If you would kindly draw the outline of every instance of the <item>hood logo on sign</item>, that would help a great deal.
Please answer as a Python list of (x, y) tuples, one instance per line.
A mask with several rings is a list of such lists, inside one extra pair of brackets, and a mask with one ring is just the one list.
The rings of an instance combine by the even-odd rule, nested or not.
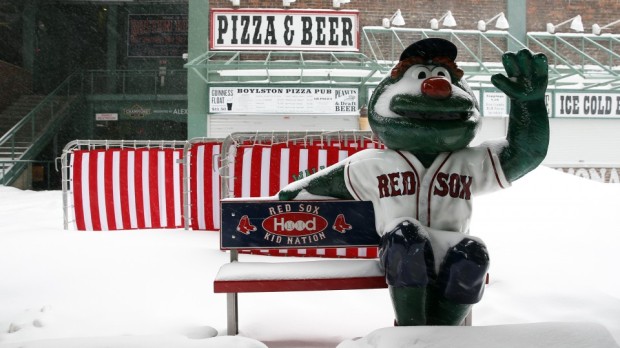
[(284, 212), (286, 213), (277, 214), (270, 216), (263, 221), (262, 226), (264, 230), (273, 234), (284, 236), (305, 236), (319, 233), (326, 229), (328, 225), (327, 220), (321, 216), (304, 212)]

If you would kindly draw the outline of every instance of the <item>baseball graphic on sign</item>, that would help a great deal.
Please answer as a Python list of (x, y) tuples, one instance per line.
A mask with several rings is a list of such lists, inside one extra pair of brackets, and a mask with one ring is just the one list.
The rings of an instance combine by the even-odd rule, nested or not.
[[(474, 146), (470, 145), (481, 123), (480, 108), (457, 63), (457, 48), (452, 42), (437, 38), (427, 38), (413, 43), (402, 52), (398, 63), (378, 85), (369, 101), (368, 114), (370, 127), (387, 148), (363, 150), (334, 165), (287, 186), (279, 192), (279, 200), (306, 199), (321, 197), (372, 202), (376, 232), (381, 237), (379, 261), (384, 272), (393, 304), (397, 325), (459, 325), (483, 295), (490, 257), (484, 242), (470, 233), (473, 200), (478, 195), (507, 188), (515, 181), (538, 166), (546, 156), (549, 140), (549, 126), (545, 100), (548, 72), (547, 57), (525, 49), (515, 53), (507, 52), (501, 57), (506, 74), (493, 75), (490, 82), (510, 100), (509, 122), (506, 137)], [(334, 229), (342, 229), (344, 225), (335, 222)]]

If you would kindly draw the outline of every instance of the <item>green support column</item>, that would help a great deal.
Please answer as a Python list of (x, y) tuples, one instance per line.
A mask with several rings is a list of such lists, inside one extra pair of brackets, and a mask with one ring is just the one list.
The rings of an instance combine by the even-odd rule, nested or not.
[[(510, 26), (509, 33), (522, 43), (526, 43), (527, 23), (527, 0), (506, 0), (507, 6), (507, 19)], [(514, 52), (518, 51), (521, 47), (517, 46), (513, 41), (509, 41), (508, 50)]]
[[(202, 137), (207, 135), (207, 116), (208, 106), (207, 87), (206, 83), (197, 73), (192, 67), (188, 71), (188, 86), (187, 90), (188, 98), (188, 139), (196, 137)], [(209, 43), (209, 2), (206, 0), (189, 0), (189, 10), (188, 19), (189, 23), (188, 44), (188, 62), (207, 51)]]
[(107, 49), (106, 66), (110, 77), (108, 80), (108, 90), (111, 94), (115, 91), (116, 81), (117, 59), (117, 51), (119, 36), (117, 29), (118, 17), (118, 5), (109, 5), (107, 13)]
[(37, 25), (36, 20), (36, 16), (38, 8), (38, 0), (25, 0), (24, 12), (22, 16), (23, 20), (22, 35), (22, 56), (24, 69), (34, 74), (34, 60), (36, 44), (36, 29)]

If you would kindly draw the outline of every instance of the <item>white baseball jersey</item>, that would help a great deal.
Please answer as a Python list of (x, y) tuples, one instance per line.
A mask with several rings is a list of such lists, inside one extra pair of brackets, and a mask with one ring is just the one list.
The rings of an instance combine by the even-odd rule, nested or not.
[(414, 218), (425, 226), (438, 230), (468, 233), (472, 210), (472, 196), (501, 189), (511, 186), (501, 168), (496, 146), (483, 145), (453, 152), (440, 154), (429, 168), (425, 168), (414, 155), (406, 151), (369, 149), (361, 151), (344, 160), (345, 164), (345, 182), (350, 194), (357, 200), (372, 201), (375, 212), (376, 227), (379, 234), (383, 235), (392, 221), (406, 217)]

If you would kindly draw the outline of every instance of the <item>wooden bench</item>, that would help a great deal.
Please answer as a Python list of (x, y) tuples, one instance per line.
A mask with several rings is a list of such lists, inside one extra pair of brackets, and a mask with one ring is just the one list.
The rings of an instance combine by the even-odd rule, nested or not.
[[(221, 202), (221, 223), (220, 248), (230, 252), (230, 262), (221, 267), (214, 281), (214, 293), (227, 293), (227, 323), (228, 335), (238, 334), (238, 294), (253, 292), (348, 290), (387, 288), (384, 273), (380, 270), (378, 259), (331, 259), (307, 261), (263, 262), (239, 262), (239, 250), (276, 249), (312, 249), (349, 247), (376, 247), (380, 240), (375, 230), (374, 215), (371, 202), (339, 201), (308, 201), (278, 202), (255, 199), (226, 199)], [(470, 315), (463, 325), (472, 325)]]

